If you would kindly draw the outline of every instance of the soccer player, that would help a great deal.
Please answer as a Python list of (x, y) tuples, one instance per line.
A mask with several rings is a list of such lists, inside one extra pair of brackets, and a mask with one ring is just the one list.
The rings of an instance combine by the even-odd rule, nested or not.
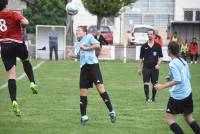
[[(148, 36), (149, 38), (148, 42), (143, 45), (142, 46), (140, 52), (140, 59), (138, 69), (138, 74), (141, 75), (141, 71), (143, 75), (144, 89), (145, 94), (146, 98), (146, 102), (155, 102), (156, 91), (154, 87), (158, 80), (160, 64), (161, 64), (162, 58), (163, 57), (162, 50), (160, 45), (154, 41), (155, 35), (154, 31), (153, 30), (149, 30), (148, 32)], [(150, 80), (153, 85), (152, 90), (152, 97), (150, 100), (149, 95), (149, 90)], [(143, 71), (142, 68), (142, 64), (143, 66)]]
[[(76, 45), (80, 51), (80, 66), (81, 70), (80, 75), (80, 104), (81, 120), (80, 120), (82, 125), (85, 125), (89, 118), (88, 117), (86, 113), (87, 104), (88, 102), (87, 98), (88, 94), (88, 88), (92, 88), (93, 87), (93, 83), (95, 84), (96, 88), (103, 100), (107, 107), (109, 111), (109, 115), (112, 123), (114, 123), (116, 120), (116, 114), (112, 106), (111, 101), (108, 94), (105, 89), (100, 69), (98, 62), (98, 60), (95, 54), (95, 50), (99, 48), (100, 46), (99, 42), (90, 34), (86, 34), (87, 32), (87, 28), (84, 26), (79, 26), (76, 31), (76, 35), (78, 40), (78, 42)], [(71, 51), (68, 55), (69, 57), (74, 58), (77, 54)]]
[(200, 130), (199, 126), (192, 116), (193, 108), (192, 91), (190, 81), (191, 77), (190, 74), (189, 67), (186, 61), (179, 57), (179, 45), (175, 42), (170, 42), (168, 46), (168, 54), (172, 59), (172, 60), (169, 64), (169, 73), (167, 77), (165, 78), (169, 81), (168, 82), (164, 84), (157, 84), (155, 87), (157, 91), (163, 90), (163, 89), (171, 87), (170, 92), (170, 96), (167, 107), (166, 113), (166, 121), (172, 131), (176, 134), (184, 134), (184, 133), (180, 126), (176, 123), (175, 118), (177, 114), (183, 114), (185, 120), (190, 126), (194, 132), (196, 134), (200, 134)]
[(1, 0), (0, 3), (0, 37), (1, 55), (5, 68), (8, 73), (8, 86), (10, 97), (12, 102), (13, 110), (16, 116), (20, 116), (21, 114), (20, 109), (19, 109), (16, 97), (16, 57), (18, 57), (21, 59), (24, 69), (24, 70), (28, 77), (30, 81), (30, 89), (32, 90), (33, 94), (37, 94), (38, 92), (35, 82), (32, 67), (28, 59), (28, 52), (25, 44), (24, 43), (22, 35), (22, 29), (26, 27), (29, 23), (27, 19), (23, 16), (16, 12), (11, 11), (7, 11), (6, 6), (7, 8), (8, 0)]

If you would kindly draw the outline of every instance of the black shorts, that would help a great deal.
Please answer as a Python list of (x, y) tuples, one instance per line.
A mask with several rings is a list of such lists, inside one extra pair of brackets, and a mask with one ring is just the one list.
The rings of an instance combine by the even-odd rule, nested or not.
[(86, 64), (81, 68), (80, 77), (80, 88), (92, 88), (93, 86), (93, 82), (95, 85), (99, 84), (103, 84), (103, 81), (101, 73), (99, 66), (99, 64)]
[(188, 97), (182, 100), (177, 100), (171, 97), (169, 99), (167, 107), (166, 112), (172, 114), (189, 114), (193, 112), (193, 105), (192, 92)]
[(13, 42), (9, 43), (2, 43), (1, 46), (1, 54), (2, 60), (6, 69), (6, 71), (9, 71), (15, 64), (16, 66), (16, 57), (19, 57), (22, 61), (28, 59), (28, 51), (26, 45), (24, 43), (20, 43)]
[(142, 71), (143, 75), (143, 81), (144, 83), (149, 82), (150, 82), (151, 79), (151, 83), (155, 85), (157, 83), (158, 83), (159, 70), (155, 69), (145, 68), (143, 68), (143, 73)]

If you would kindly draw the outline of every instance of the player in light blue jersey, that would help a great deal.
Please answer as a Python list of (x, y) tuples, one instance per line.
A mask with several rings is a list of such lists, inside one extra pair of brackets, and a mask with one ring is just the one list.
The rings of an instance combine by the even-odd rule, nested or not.
[(87, 28), (84, 26), (79, 26), (76, 31), (76, 34), (78, 42), (76, 42), (74, 47), (76, 51), (72, 52), (72, 51), (67, 55), (72, 58), (76, 57), (80, 57), (80, 66), (81, 70), (80, 75), (80, 104), (81, 120), (80, 120), (82, 125), (85, 125), (89, 118), (88, 117), (86, 113), (86, 111), (88, 100), (87, 102), (88, 88), (93, 88), (93, 83), (95, 84), (96, 88), (103, 100), (107, 107), (109, 111), (109, 115), (112, 123), (116, 122), (116, 114), (114, 110), (113, 109), (109, 96), (105, 89), (100, 69), (98, 62), (98, 60), (95, 53), (95, 50), (99, 48), (100, 46), (99, 42), (90, 34), (87, 34)]
[(179, 57), (179, 45), (175, 42), (170, 42), (168, 46), (168, 54), (172, 59), (172, 60), (169, 64), (169, 73), (167, 77), (165, 78), (169, 81), (168, 82), (164, 84), (157, 84), (155, 87), (157, 91), (163, 90), (163, 89), (171, 87), (170, 92), (170, 96), (167, 107), (166, 112), (166, 121), (170, 128), (174, 133), (175, 134), (184, 134), (184, 133), (180, 126), (176, 123), (175, 118), (177, 114), (183, 114), (185, 120), (190, 126), (194, 132), (196, 134), (200, 134), (200, 128), (196, 121), (193, 119), (192, 114), (193, 110), (193, 106), (192, 91), (190, 81), (191, 77), (190, 74), (189, 67), (186, 61)]

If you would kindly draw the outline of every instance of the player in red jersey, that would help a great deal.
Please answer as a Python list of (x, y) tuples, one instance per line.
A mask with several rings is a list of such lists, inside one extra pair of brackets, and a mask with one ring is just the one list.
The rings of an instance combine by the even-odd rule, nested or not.
[(22, 33), (22, 29), (26, 27), (29, 23), (29, 22), (25, 17), (18, 13), (13, 11), (9, 11), (6, 9), (8, 2), (8, 0), (1, 0), (0, 3), (0, 37), (1, 55), (5, 68), (8, 73), (8, 86), (10, 97), (12, 102), (13, 110), (16, 116), (20, 116), (21, 114), (16, 98), (16, 57), (20, 58), (23, 64), (24, 70), (30, 81), (30, 89), (32, 90), (33, 94), (37, 94), (38, 92), (35, 82), (32, 67), (29, 60), (28, 59), (28, 52), (25, 44), (24, 43)]

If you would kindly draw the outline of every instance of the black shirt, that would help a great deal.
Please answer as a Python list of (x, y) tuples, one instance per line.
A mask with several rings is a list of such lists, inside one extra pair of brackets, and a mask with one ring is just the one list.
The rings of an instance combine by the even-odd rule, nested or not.
[(154, 42), (154, 44), (151, 48), (148, 44), (148, 42), (143, 45), (142, 46), (140, 52), (140, 59), (143, 59), (143, 64), (144, 62), (143, 68), (155, 68), (155, 66), (157, 63), (159, 58), (163, 57), (162, 50), (161, 46), (157, 43)]

